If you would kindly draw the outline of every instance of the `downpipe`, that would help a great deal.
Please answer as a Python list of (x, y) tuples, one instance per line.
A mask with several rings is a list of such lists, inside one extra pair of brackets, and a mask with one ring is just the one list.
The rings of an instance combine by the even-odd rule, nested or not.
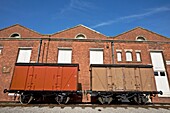
[(38, 54), (37, 59), (37, 63), (39, 63), (40, 56), (42, 43), (42, 39), (41, 38), (40, 43), (38, 49)]

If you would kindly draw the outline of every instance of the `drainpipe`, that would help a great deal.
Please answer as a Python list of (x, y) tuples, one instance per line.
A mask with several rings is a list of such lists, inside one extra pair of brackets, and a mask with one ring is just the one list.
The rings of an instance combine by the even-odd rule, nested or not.
[(40, 56), (42, 43), (42, 39), (41, 38), (40, 43), (38, 49), (38, 54), (37, 59), (37, 63), (39, 63)]
[(42, 59), (42, 63), (44, 63), (44, 56), (46, 44), (46, 43), (45, 41), (43, 48)]
[(45, 61), (47, 64), (48, 54), (49, 48), (50, 38), (48, 40), (47, 50), (46, 57), (46, 61)]
[(112, 64), (114, 64), (114, 42), (111, 42), (112, 54)]

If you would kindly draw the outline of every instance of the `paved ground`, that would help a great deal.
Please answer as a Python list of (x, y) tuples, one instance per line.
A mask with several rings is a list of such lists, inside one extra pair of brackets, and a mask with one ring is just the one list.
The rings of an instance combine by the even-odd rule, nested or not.
[(63, 107), (65, 108), (57, 107), (41, 107), (35, 106), (37, 107), (0, 107), (0, 113), (170, 113), (170, 108), (158, 108), (146, 107), (148, 108), (139, 107), (135, 108), (137, 107), (105, 107), (107, 108), (99, 107), (92, 108), (90, 107), (83, 107), (85, 108), (79, 107)]

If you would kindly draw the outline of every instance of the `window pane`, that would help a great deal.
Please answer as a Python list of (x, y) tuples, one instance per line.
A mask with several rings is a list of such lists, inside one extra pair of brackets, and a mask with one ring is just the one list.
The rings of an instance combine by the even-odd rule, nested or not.
[(121, 52), (117, 52), (117, 61), (122, 61), (121, 54)]
[(85, 39), (85, 36), (82, 34), (78, 34), (80, 35), (76, 36), (77, 39)]
[(90, 50), (90, 64), (103, 64), (103, 50)]
[(154, 72), (154, 75), (157, 76), (158, 76), (158, 72)]
[(19, 52), (18, 56), (17, 63), (29, 63), (30, 61), (31, 53), (31, 49), (20, 49)]
[(126, 52), (126, 61), (132, 61), (132, 53), (130, 52)]
[(165, 76), (165, 72), (160, 72), (160, 76)]
[(137, 59), (135, 60), (140, 61), (141, 61), (141, 57), (140, 52), (138, 52), (137, 51), (136, 56)]
[(58, 54), (58, 63), (71, 63), (72, 55), (72, 50), (70, 49), (59, 49)]
[(0, 54), (2, 54), (2, 49), (0, 47)]

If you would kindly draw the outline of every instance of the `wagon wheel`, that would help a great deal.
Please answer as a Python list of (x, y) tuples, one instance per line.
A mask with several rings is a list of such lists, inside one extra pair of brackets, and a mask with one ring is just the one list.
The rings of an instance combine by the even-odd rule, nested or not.
[(26, 94), (21, 93), (20, 98), (20, 103), (24, 104), (28, 104), (33, 100), (33, 96), (29, 94), (25, 95)]
[(99, 99), (97, 100), (99, 100), (101, 104), (106, 104), (104, 103), (110, 104), (112, 102), (113, 98), (108, 96), (101, 96), (97, 98)]
[(58, 104), (64, 104), (68, 103), (68, 102), (70, 99), (70, 97), (65, 96), (61, 95), (57, 95), (55, 98), (55, 100), (56, 100)]
[(137, 95), (132, 98), (134, 99), (131, 99), (131, 103), (132, 102), (139, 105), (145, 105), (147, 102), (148, 100), (145, 95), (144, 97), (143, 95), (141, 96), (142, 95)]

